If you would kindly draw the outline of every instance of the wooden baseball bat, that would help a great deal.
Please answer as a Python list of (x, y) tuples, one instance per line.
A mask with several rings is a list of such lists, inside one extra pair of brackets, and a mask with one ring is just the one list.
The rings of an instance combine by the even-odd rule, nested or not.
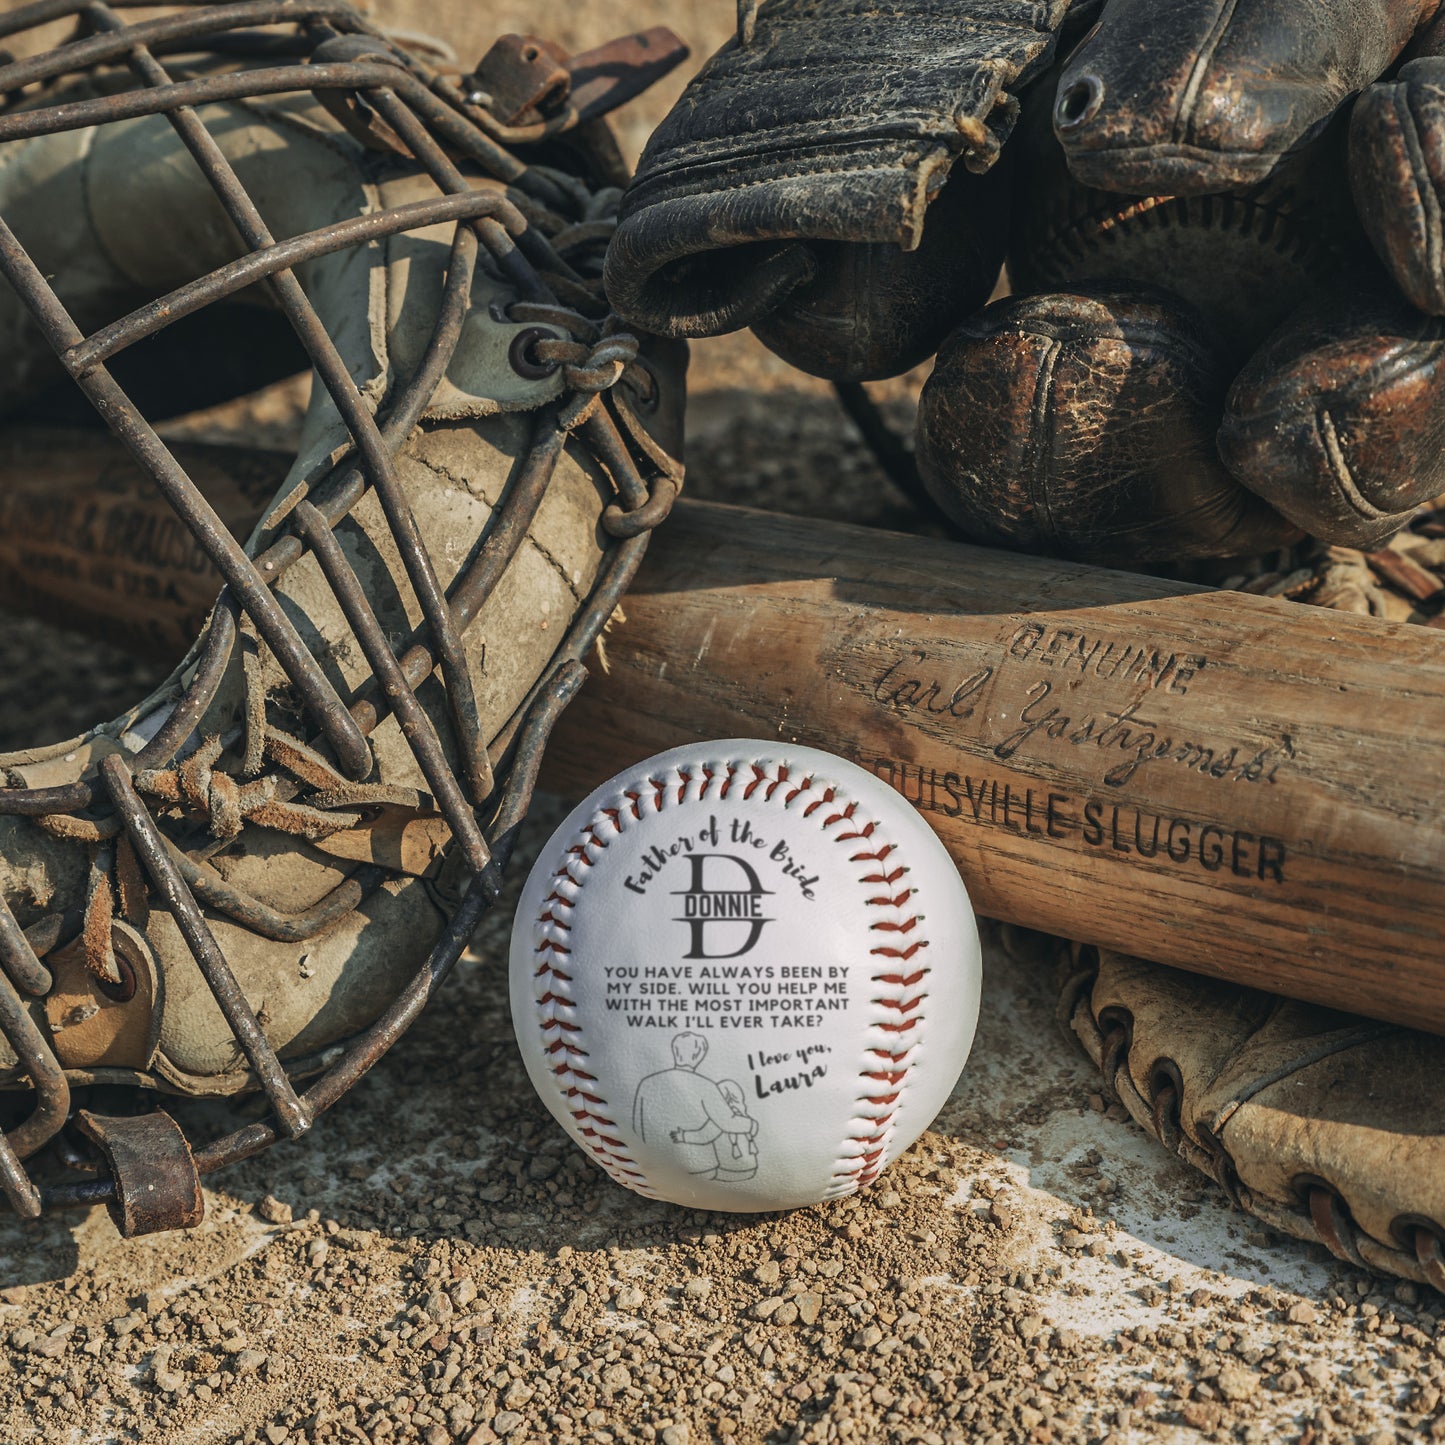
[[(923, 811), (952, 852), (980, 913), (1319, 1003), (1445, 1033), (1445, 634), (1292, 603), (831, 523), (683, 501), (657, 536), (580, 698), (565, 715), (546, 758), (544, 784), (574, 796), (649, 754), (690, 740), (745, 735), (822, 747), (867, 766)], [(186, 638), (204, 607), (165, 590), (116, 588), (66, 596), (70, 621), (97, 605), (112, 629), (130, 619)], [(57, 514), (74, 520), (95, 500), (86, 469), (113, 453), (101, 448), (52, 475), (46, 491)], [(15, 545), (17, 509), (12, 500), (0, 521), (0, 597), (36, 583)], [(260, 511), (255, 488), (230, 487), (222, 515), (242, 534)], [(166, 508), (126, 490), (127, 525), (146, 536)], [(19, 470), (0, 448), (0, 507)], [(83, 565), (72, 526), (67, 556)]]
[(844, 525), (682, 502), (656, 538), (586, 690), (563, 720), (549, 750), (544, 782), (576, 794), (649, 754), (694, 739), (745, 735), (826, 748), (869, 768), (920, 809), (948, 845), (980, 913), (1333, 1007), (1445, 1034), (1445, 633), (1271, 599)]

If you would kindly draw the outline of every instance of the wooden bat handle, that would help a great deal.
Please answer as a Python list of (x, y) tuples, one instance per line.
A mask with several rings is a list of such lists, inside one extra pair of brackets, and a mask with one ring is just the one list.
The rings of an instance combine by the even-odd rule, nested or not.
[(1439, 631), (1077, 565), (696, 502), (680, 504), (656, 538), (587, 688), (565, 716), (549, 750), (544, 783), (575, 795), (649, 754), (690, 740), (745, 735), (822, 747), (866, 766), (920, 808), (953, 853), (980, 913), (1322, 1004), (1445, 1033), (1445, 638)]
[[(11, 427), (0, 432), (0, 605), (97, 636), (140, 654), (180, 661), (215, 599), (221, 582), (207, 556), (155, 489), (154, 484), (106, 432)], [(284, 479), (289, 459), (279, 452), (189, 443), (172, 449), (234, 534), (244, 539)]]

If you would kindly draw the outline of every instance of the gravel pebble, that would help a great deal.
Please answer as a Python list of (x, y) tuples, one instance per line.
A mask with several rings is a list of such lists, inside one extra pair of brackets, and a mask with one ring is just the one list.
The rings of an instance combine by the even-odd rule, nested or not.
[(1228, 1401), (1235, 1402), (1247, 1399), (1254, 1395), (1260, 1384), (1260, 1376), (1254, 1371), (1235, 1364), (1227, 1364), (1220, 1369), (1215, 1383), (1221, 1395)]
[(273, 1195), (267, 1194), (256, 1208), (258, 1213), (265, 1222), (277, 1225), (292, 1223), (293, 1216), (291, 1204), (282, 1202)]

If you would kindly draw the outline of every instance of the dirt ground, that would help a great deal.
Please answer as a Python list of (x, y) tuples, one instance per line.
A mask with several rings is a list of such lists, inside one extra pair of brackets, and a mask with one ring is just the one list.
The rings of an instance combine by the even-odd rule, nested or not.
[[(698, 1215), (619, 1190), (570, 1145), (530, 1089), (513, 1043), (504, 977), (511, 897), (565, 805), (544, 796), (530, 819), (504, 904), (487, 920), (435, 1008), (310, 1134), (211, 1179), (197, 1231), (124, 1242), (102, 1209), (27, 1226), (0, 1218), (0, 1444), (150, 1440), (176, 1445), (595, 1441), (718, 1442), (974, 1442), (1399, 1441), (1445, 1437), (1445, 1300), (1353, 1270), (1238, 1213), (1215, 1186), (1159, 1148), (1101, 1096), (1093, 1069), (1055, 1030), (1050, 972), (990, 930), (979, 1038), (955, 1093), (929, 1133), (864, 1196), (783, 1216)], [(914, 521), (865, 454), (824, 387), (788, 371), (744, 338), (696, 348), (688, 486), (696, 494), (896, 526)], [(135, 700), (147, 684), (142, 668), (30, 621), (0, 619), (0, 742), (62, 736)], [(580, 6), (439, 0), (425, 14), (467, 54), (487, 30), (538, 29), (577, 48), (659, 17), (710, 47), (732, 22), (722, 1)], [(218, 1136), (253, 1104), (185, 1105), (187, 1127)], [(883, 390), (905, 421), (918, 377)], [(274, 405), (273, 437), (285, 442), (293, 397)], [(372, 8), (414, 18), (417, 5)]]
[[(8, 1441), (329, 1442), (653, 1441), (679, 1442), (1363, 1440), (1419, 1439), (1440, 1397), (1439, 1302), (1338, 1267), (1323, 1252), (1271, 1236), (1229, 1207), (1221, 1194), (1103, 1105), (1088, 1067), (1055, 1034), (1049, 978), (989, 946), (982, 1030), (958, 1090), (931, 1131), (864, 1196), (783, 1216), (696, 1214), (622, 1192), (573, 1149), (527, 1086), (506, 1015), (504, 904), (435, 1006), (384, 1062), (301, 1143), (279, 1147), (213, 1180), (203, 1227), (191, 1234), (122, 1242), (104, 1212), (0, 1230), (0, 1326), (11, 1344), (0, 1366), (0, 1439)], [(532, 819), (528, 855), (561, 815), (550, 801)], [(187, 1110), (186, 1123), (222, 1129), (233, 1109)]]

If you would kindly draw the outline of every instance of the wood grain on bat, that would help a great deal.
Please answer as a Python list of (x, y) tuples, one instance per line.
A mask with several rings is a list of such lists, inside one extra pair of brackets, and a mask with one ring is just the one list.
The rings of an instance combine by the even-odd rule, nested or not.
[[(158, 493), (148, 476), (105, 432), (13, 427), (0, 436), (0, 605), (106, 638), (136, 653), (180, 660), (217, 595), (219, 580), (209, 557)], [(277, 452), (192, 443), (174, 447), (178, 459), (236, 535), (245, 536), (284, 479), (288, 458)]]
[(1291, 603), (839, 525), (693, 503), (681, 505), (655, 541), (594, 677), (554, 738), (544, 779), (574, 793), (653, 752), (695, 738), (756, 735), (831, 749), (869, 768), (923, 811), (954, 854), (980, 912), (1296, 997), (1445, 1032), (1445, 809), (1445, 635)]

